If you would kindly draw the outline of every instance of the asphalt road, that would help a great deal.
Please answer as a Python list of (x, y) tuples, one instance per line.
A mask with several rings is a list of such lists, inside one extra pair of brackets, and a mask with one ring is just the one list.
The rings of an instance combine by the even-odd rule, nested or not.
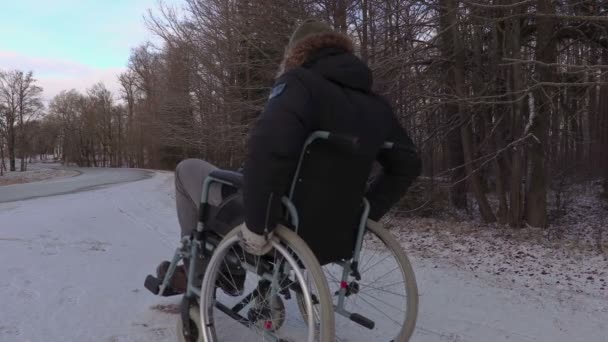
[(132, 169), (122, 168), (118, 169), (106, 168), (81, 168), (59, 167), (52, 167), (68, 170), (79, 171), (79, 175), (72, 177), (52, 179), (48, 180), (29, 183), (0, 186), (0, 203), (19, 201), (28, 199), (66, 194), (84, 191), (109, 185), (136, 181), (148, 178), (152, 176), (155, 172), (138, 169)]

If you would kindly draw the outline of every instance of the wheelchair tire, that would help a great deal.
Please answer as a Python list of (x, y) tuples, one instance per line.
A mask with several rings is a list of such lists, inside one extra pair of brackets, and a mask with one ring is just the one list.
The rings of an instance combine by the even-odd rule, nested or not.
[[(197, 330), (193, 332), (195, 336), (194, 337), (196, 342), (203, 342), (202, 334), (200, 334), (201, 328), (200, 310), (198, 306), (192, 306), (189, 310), (189, 316), (191, 321), (190, 324), (194, 324)], [(181, 315), (178, 315), (177, 326), (177, 342), (188, 342), (183, 334), (184, 330)]]
[[(315, 293), (317, 302), (313, 309), (319, 318), (314, 327), (315, 331), (313, 335), (308, 334), (308, 341), (333, 342), (335, 334), (333, 305), (327, 282), (320, 264), (306, 243), (293, 231), (280, 225), (274, 230), (273, 244), (276, 250), (282, 249), (292, 255), (297, 255), (297, 264), (303, 265), (300, 270), (305, 269), (307, 279), (314, 281)], [(216, 340), (213, 313), (214, 307), (205, 302), (213, 299), (214, 288), (217, 275), (211, 275), (218, 271), (227, 249), (238, 242), (238, 229), (232, 229), (218, 245), (209, 262), (201, 288), (200, 308), (201, 326), (206, 327), (202, 338), (208, 337), (206, 342), (222, 342)], [(247, 341), (254, 341), (250, 337)]]
[(414, 271), (405, 251), (401, 245), (393, 236), (390, 232), (381, 225), (377, 226), (367, 226), (368, 229), (384, 242), (387, 247), (393, 252), (405, 276), (405, 281), (407, 296), (407, 315), (403, 326), (399, 335), (394, 341), (397, 342), (405, 342), (409, 341), (415, 329), (418, 312), (418, 302), (419, 298), (417, 284)]
[[(397, 336), (391, 341), (400, 342), (405, 342), (409, 341), (415, 329), (418, 311), (418, 292), (416, 280), (414, 272), (410, 262), (403, 248), (397, 240), (393, 237), (389, 231), (380, 225), (376, 226), (367, 226), (367, 230), (366, 234), (372, 233), (381, 241), (394, 256), (405, 278), (405, 291), (407, 294), (407, 301), (405, 307), (406, 315), (402, 326)], [(298, 297), (297, 302), (302, 315), (305, 315), (303, 308), (302, 298)], [(343, 337), (336, 335), (336, 340)]]

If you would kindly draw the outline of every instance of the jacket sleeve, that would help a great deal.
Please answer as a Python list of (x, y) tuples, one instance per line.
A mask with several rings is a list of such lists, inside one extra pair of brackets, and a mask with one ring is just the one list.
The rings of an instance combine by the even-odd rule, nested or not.
[(382, 149), (378, 155), (377, 160), (383, 168), (380, 173), (371, 183), (367, 195), (371, 207), (370, 211), (369, 218), (377, 221), (389, 211), (394, 204), (400, 200), (414, 180), (420, 175), (421, 169), (421, 163), (415, 145), (405, 131), (393, 116), (393, 126), (389, 140), (394, 143), (393, 149)]
[(311, 95), (309, 91), (297, 77), (290, 73), (277, 80), (264, 110), (254, 125), (249, 136), (244, 171), (244, 192), (245, 219), (248, 228), (252, 231), (259, 234), (273, 230), (283, 213), (281, 199), (287, 192), (299, 158), (302, 147), (313, 126), (312, 112), (310, 103)]

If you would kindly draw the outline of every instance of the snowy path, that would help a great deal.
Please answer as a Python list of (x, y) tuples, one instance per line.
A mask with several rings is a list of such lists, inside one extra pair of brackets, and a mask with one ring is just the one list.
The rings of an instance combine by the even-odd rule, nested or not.
[(75, 173), (78, 176), (56, 178), (43, 181), (36, 181), (31, 183), (0, 186), (0, 203), (17, 201), (29, 199), (77, 192), (92, 189), (100, 186), (137, 181), (152, 176), (153, 172), (139, 169), (129, 169), (123, 168), (119, 169), (101, 168), (83, 168), (65, 167), (58, 165), (49, 167), (57, 170)]
[(28, 163), (27, 167), (27, 171), (23, 172), (19, 171), (5, 171), (0, 177), (0, 186), (2, 186), (35, 182), (57, 178), (63, 178), (76, 176), (80, 174), (80, 171), (77, 171), (76, 168), (64, 167), (58, 163), (39, 163), (35, 162), (33, 163)]
[[(145, 276), (153, 270), (158, 262), (170, 256), (177, 241), (177, 221), (175, 216), (171, 173), (157, 173), (153, 178), (91, 191), (25, 201), (0, 204), (0, 329), (0, 342), (99, 341), (103, 342), (160, 341), (175, 341), (175, 315), (158, 310), (160, 304), (177, 304), (177, 298), (161, 299), (153, 296), (141, 287)], [(532, 290), (510, 284), (498, 283), (492, 278), (477, 278), (475, 273), (459, 271), (414, 258), (414, 267), (418, 278), (421, 306), (415, 342), (509, 341), (513, 342), (554, 341), (608, 342), (608, 300), (558, 291), (548, 287)]]

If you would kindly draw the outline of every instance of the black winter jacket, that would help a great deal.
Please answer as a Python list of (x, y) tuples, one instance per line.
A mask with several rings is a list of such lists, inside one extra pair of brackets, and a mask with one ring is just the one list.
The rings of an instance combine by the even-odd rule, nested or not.
[(282, 216), (281, 197), (287, 193), (304, 143), (311, 132), (321, 130), (352, 135), (363, 141), (377, 142), (392, 141), (401, 148), (377, 151), (377, 160), (383, 167), (382, 173), (372, 181), (366, 196), (371, 205), (370, 219), (378, 220), (402, 197), (412, 182), (420, 173), (420, 162), (413, 143), (399, 123), (387, 101), (372, 92), (372, 75), (370, 69), (354, 55), (338, 48), (324, 48), (311, 56), (302, 66), (284, 73), (276, 82), (266, 106), (250, 133), (244, 171), (244, 199), (246, 223), (249, 229), (257, 233), (272, 231)]

